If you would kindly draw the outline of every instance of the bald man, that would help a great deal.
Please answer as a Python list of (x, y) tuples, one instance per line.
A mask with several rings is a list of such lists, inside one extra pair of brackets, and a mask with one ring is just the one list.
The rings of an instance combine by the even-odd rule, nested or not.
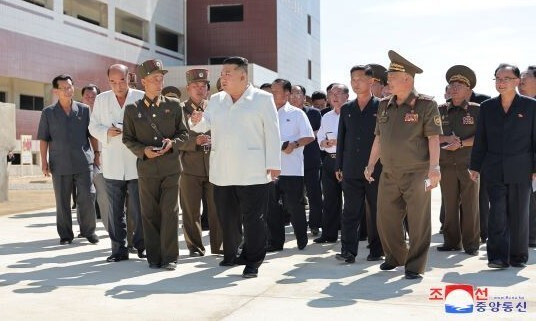
[(108, 230), (112, 245), (112, 254), (107, 258), (107, 262), (116, 262), (128, 259), (127, 238), (127, 228), (125, 210), (125, 200), (128, 192), (128, 203), (129, 213), (135, 222), (136, 227), (133, 238), (134, 246), (137, 250), (139, 259), (146, 257), (140, 210), (140, 205), (138, 187), (138, 175), (136, 165), (136, 157), (122, 142), (123, 115), (125, 106), (143, 98), (145, 93), (128, 87), (128, 68), (120, 64), (116, 64), (109, 67), (108, 72), (108, 79), (111, 90), (101, 93), (96, 97), (89, 127), (90, 133), (99, 140), (102, 145), (102, 172), (106, 182), (106, 187), (111, 210), (108, 219)]

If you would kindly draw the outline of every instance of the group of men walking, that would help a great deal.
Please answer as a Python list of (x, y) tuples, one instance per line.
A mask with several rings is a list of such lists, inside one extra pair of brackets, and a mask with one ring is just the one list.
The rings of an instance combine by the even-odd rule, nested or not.
[[(70, 190), (74, 182), (78, 191), (81, 235), (96, 244), (94, 199), (89, 196), (93, 169), (101, 169), (104, 180), (107, 203), (104, 209), (113, 250), (108, 262), (128, 260), (126, 212), (135, 222), (133, 244), (140, 258), (146, 257), (151, 268), (175, 269), (178, 256), (178, 234), (179, 198), (185, 239), (191, 256), (203, 256), (206, 252), (201, 236), (200, 206), (203, 199), (207, 211), (210, 230), (210, 247), (213, 254), (224, 254), (220, 266), (245, 265), (243, 277), (256, 277), (267, 252), (284, 250), (286, 219), (292, 224), (299, 251), (308, 245), (307, 226), (316, 237), (313, 243), (335, 243), (340, 235), (341, 249), (335, 258), (346, 263), (355, 263), (363, 231), (368, 233), (368, 261), (383, 261), (380, 270), (391, 270), (404, 265), (406, 279), (417, 279), (424, 273), (431, 239), (431, 190), (441, 183), (444, 244), (438, 247), (438, 251), (463, 251), (470, 255), (478, 255), (481, 238), (487, 238), (488, 265), (493, 268), (522, 267), (527, 262), (529, 242), (535, 243), (536, 233), (529, 235), (529, 207), (536, 207), (531, 191), (531, 180), (536, 177), (536, 99), (536, 82), (533, 68), (521, 74), (517, 66), (502, 64), (494, 71), (499, 96), (479, 104), (473, 100), (476, 75), (468, 66), (455, 65), (446, 72), (448, 101), (439, 107), (432, 97), (416, 92), (413, 78), (423, 70), (394, 51), (390, 51), (388, 69), (376, 64), (358, 65), (350, 69), (350, 84), (357, 98), (348, 102), (349, 88), (338, 83), (329, 86), (327, 96), (318, 92), (312, 93), (313, 107), (323, 100), (330, 106), (321, 110), (306, 106), (306, 89), (285, 79), (277, 79), (258, 90), (249, 82), (247, 58), (233, 57), (224, 60), (220, 78), (221, 90), (208, 99), (209, 85), (207, 69), (191, 69), (186, 74), (189, 99), (184, 102), (163, 94), (165, 70), (160, 60), (148, 60), (137, 67), (144, 92), (128, 87), (128, 67), (121, 65), (110, 65), (107, 74), (111, 90), (98, 94), (91, 109), (73, 100), (73, 82), (70, 76), (60, 75), (52, 83), (59, 102), (43, 110), (39, 130), (43, 173), (52, 175), (57, 203), (58, 232), (62, 244), (72, 243), (73, 236), (69, 205)], [(310, 213), (307, 221), (303, 194), (307, 195)]]

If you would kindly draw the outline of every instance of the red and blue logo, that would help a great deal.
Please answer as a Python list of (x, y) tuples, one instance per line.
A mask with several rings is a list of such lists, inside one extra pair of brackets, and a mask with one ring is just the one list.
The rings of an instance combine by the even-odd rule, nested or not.
[(455, 284), (451, 285), (445, 285), (445, 313), (454, 313), (458, 314), (467, 313), (472, 313), (474, 305), (473, 286), (465, 284)]

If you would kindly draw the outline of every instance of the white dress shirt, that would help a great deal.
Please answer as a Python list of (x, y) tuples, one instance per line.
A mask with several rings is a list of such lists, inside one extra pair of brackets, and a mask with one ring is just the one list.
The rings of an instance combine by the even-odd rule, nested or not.
[[(305, 112), (298, 108), (291, 105), (287, 102), (284, 106), (278, 109), (278, 115), (281, 140), (281, 144), (286, 141), (290, 143), (306, 137), (314, 138), (314, 133)], [(281, 151), (281, 176), (304, 176), (304, 169), (303, 154), (304, 146), (300, 146), (292, 151), (292, 153), (288, 154)]]
[[(338, 130), (339, 116), (335, 111), (331, 110), (323, 116), (321, 121), (321, 125), (317, 133), (317, 138), (319, 146), (323, 140), (330, 139), (337, 139)], [(321, 147), (320, 145), (320, 149), (325, 151), (328, 153), (336, 153), (336, 146), (332, 146), (328, 148)]]
[(89, 128), (91, 135), (98, 139), (102, 145), (101, 156), (101, 160), (103, 176), (108, 179), (123, 180), (130, 180), (138, 178), (136, 163), (137, 158), (122, 142), (122, 134), (112, 137), (108, 137), (107, 133), (109, 128), (113, 125), (122, 126), (124, 113), (124, 107), (137, 101), (144, 97), (144, 92), (129, 88), (124, 106), (120, 106), (113, 91), (107, 91), (100, 94), (96, 97), (90, 121)]
[(189, 119), (190, 129), (196, 132), (204, 132), (211, 130), (212, 141), (210, 157), (210, 168), (209, 179), (211, 183), (221, 186), (266, 184), (272, 181), (266, 170), (271, 169), (279, 170), (281, 166), (281, 151), (278, 119), (276, 109), (272, 95), (249, 84), (248, 88), (234, 104), (230, 95), (223, 91), (212, 95), (201, 121), (194, 126)]

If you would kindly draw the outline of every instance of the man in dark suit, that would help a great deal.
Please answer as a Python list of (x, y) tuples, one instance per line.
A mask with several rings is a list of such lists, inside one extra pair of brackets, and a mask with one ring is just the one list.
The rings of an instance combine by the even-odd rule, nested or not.
[(366, 229), (367, 225), (362, 223), (362, 218), (365, 213), (364, 208), (366, 198), (370, 208), (370, 253), (367, 257), (368, 262), (382, 260), (383, 252), (376, 225), (376, 213), (379, 175), (381, 171), (380, 163), (376, 164), (373, 175), (376, 179), (370, 183), (365, 179), (363, 169), (367, 166), (373, 142), (375, 137), (374, 132), (379, 101), (376, 97), (372, 96), (371, 88), (373, 81), (373, 71), (369, 66), (357, 65), (350, 70), (352, 90), (357, 94), (357, 98), (344, 104), (341, 108), (337, 140), (336, 173), (337, 179), (342, 182), (342, 186), (345, 198), (344, 207), (341, 217), (341, 253), (336, 255), (337, 259), (353, 264), (357, 255), (359, 238), (357, 233), (362, 229)]
[(535, 156), (536, 132), (536, 100), (517, 94), (516, 89), (520, 81), (520, 72), (518, 67), (507, 64), (501, 64), (495, 71), (496, 88), (500, 95), (482, 103), (471, 159), (470, 171), (472, 179), (477, 180), (480, 173), (487, 184), (487, 189), (490, 200), (490, 210), (487, 245), (488, 263), (489, 268), (524, 267), (528, 259), (528, 235), (529, 206), (531, 187), (531, 180), (536, 179), (536, 160)]

